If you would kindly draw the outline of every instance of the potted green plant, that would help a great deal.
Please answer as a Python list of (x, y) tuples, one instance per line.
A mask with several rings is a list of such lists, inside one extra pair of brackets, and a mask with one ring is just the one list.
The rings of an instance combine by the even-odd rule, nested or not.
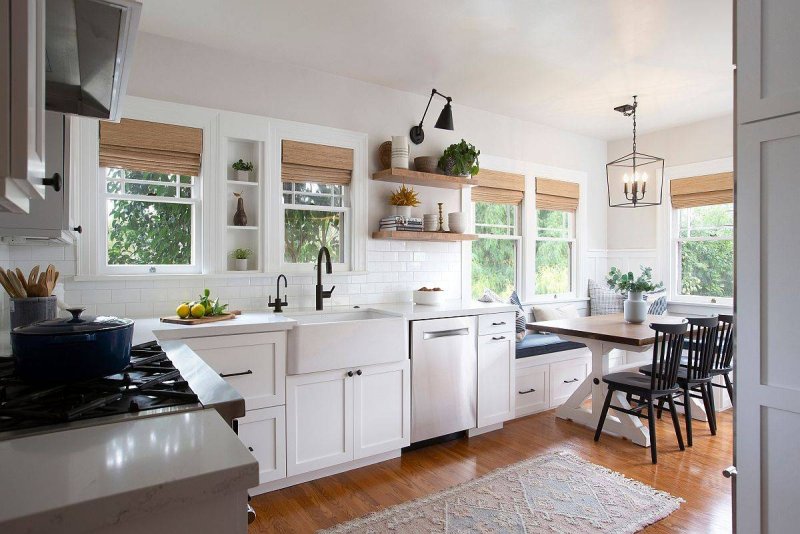
[(439, 167), (446, 175), (470, 177), (473, 176), (479, 172), (479, 164), (478, 157), (481, 153), (474, 146), (462, 139), (459, 143), (453, 144), (446, 148), (439, 160)]
[(236, 248), (230, 253), (234, 260), (234, 270), (239, 271), (246, 271), (248, 268), (248, 259), (254, 254), (251, 249), (243, 248)]
[(392, 192), (389, 199), (389, 204), (395, 207), (395, 215), (398, 216), (407, 218), (411, 217), (411, 208), (419, 205), (420, 203), (417, 192), (412, 188), (407, 188), (403, 183), (400, 188)]
[(664, 286), (662, 282), (654, 284), (652, 280), (652, 268), (648, 267), (640, 266), (641, 274), (636, 278), (633, 272), (624, 273), (616, 267), (612, 267), (606, 280), (609, 287), (619, 292), (627, 292), (628, 298), (623, 302), (624, 318), (626, 322), (635, 323), (641, 323), (645, 321), (648, 307), (647, 302), (643, 300), (642, 295), (645, 292), (651, 292)]
[(232, 168), (236, 171), (237, 179), (239, 181), (250, 181), (250, 173), (253, 171), (254, 167), (252, 162), (245, 162), (241, 159), (240, 159), (232, 164)]

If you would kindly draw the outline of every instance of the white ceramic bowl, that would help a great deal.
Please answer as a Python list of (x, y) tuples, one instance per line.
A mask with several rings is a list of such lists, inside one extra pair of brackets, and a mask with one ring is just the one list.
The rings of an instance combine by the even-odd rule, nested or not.
[(420, 305), (434, 305), (441, 304), (444, 300), (444, 291), (425, 291), (413, 290), (413, 303)]
[(465, 233), (467, 224), (466, 213), (462, 212), (454, 212), (449, 214), (448, 215), (448, 227), (450, 232), (459, 233)]

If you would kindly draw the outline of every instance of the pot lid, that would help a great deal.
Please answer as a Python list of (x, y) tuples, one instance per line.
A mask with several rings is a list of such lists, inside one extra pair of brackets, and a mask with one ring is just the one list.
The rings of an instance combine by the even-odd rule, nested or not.
[(13, 334), (32, 335), (60, 335), (98, 332), (118, 329), (133, 325), (133, 320), (129, 319), (110, 316), (99, 316), (81, 315), (86, 308), (66, 308), (72, 314), (72, 318), (60, 318), (42, 321), (13, 329)]

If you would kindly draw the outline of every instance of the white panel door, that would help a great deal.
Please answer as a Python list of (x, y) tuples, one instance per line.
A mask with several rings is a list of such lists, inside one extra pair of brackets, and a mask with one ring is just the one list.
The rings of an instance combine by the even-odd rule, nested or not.
[(244, 397), (247, 411), (251, 410), (284, 404), (285, 403), (286, 332), (271, 332), (264, 333), (229, 335), (186, 339), (184, 342)]
[(240, 439), (259, 462), (259, 484), (287, 477), (286, 476), (286, 444), (285, 421), (285, 406), (276, 406), (272, 407), (249, 411), (245, 417), (238, 419), (238, 435)]
[(800, 49), (800, 3), (796, 0), (738, 0), (737, 5), (737, 39), (735, 59), (737, 66), (737, 114), (739, 122), (744, 123), (798, 112), (800, 108), (800, 63), (797, 59), (797, 54)]
[(353, 379), (343, 370), (288, 376), (286, 380), (287, 475), (291, 476), (343, 463), (353, 459)]
[(800, 488), (800, 394), (800, 360), (796, 336), (797, 297), (800, 293), (798, 270), (800, 263), (800, 212), (797, 205), (800, 200), (800, 113), (789, 116), (740, 125), (737, 130), (736, 237), (736, 364), (735, 401), (737, 489), (736, 516), (737, 532), (796, 532), (800, 521), (800, 507), (796, 506)]
[(479, 428), (508, 420), (514, 418), (515, 396), (515, 372), (514, 361), (515, 341), (513, 333), (506, 332), (490, 335), (484, 335), (478, 336), (478, 348), (477, 427)]
[(386, 452), (397, 450), (410, 444), (410, 359), (395, 363), (369, 366), (357, 369), (354, 380), (354, 458), (359, 459)]

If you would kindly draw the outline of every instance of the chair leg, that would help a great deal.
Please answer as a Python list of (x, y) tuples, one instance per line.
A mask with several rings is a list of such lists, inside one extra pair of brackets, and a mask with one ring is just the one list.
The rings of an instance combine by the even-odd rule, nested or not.
[(657, 418), (660, 420), (662, 417), (662, 413), (664, 406), (664, 399), (663, 397), (659, 399), (659, 400), (657, 412)]
[(648, 420), (652, 463), (657, 465), (656, 427), (656, 422), (653, 398), (648, 397), (647, 401), (648, 405)]
[(728, 373), (727, 373), (723, 375), (727, 391), (728, 391), (729, 396), (731, 404), (732, 405), (734, 404), (733, 389), (733, 385), (730, 379), (730, 377)]
[(675, 404), (671, 394), (668, 399), (669, 406), (680, 450), (682, 451), (686, 449), (685, 448), (679, 423), (679, 419)]
[(691, 405), (691, 401), (690, 390), (688, 386), (683, 390), (685, 417), (686, 424), (687, 442), (687, 446), (691, 447), (692, 446)]
[(715, 430), (713, 408), (710, 401), (710, 397), (708, 389), (708, 383), (701, 383), (700, 386), (700, 391), (710, 431), (714, 436)]
[(613, 390), (609, 387), (600, 416), (594, 438), (594, 441), (599, 441), (602, 430), (612, 398)]
[(717, 422), (716, 417), (715, 402), (713, 392), (713, 388), (710, 382), (705, 384), (705, 388), (707, 392), (708, 402), (708, 411), (709, 409), (708, 417), (710, 429), (712, 435), (716, 435), (717, 431)]

